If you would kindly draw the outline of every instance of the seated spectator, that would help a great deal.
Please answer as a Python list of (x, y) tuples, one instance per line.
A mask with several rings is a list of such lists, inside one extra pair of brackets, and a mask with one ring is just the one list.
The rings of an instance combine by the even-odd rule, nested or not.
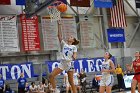
[(94, 76), (92, 82), (92, 88), (95, 88), (98, 92), (99, 88), (99, 77), (95, 75)]
[(131, 65), (130, 64), (126, 64), (126, 72), (125, 70), (124, 74), (129, 75), (133, 75), (134, 73), (131, 68)]
[(86, 74), (82, 68), (81, 71), (79, 75), (80, 83), (80, 84), (82, 87), (82, 92), (86, 92)]
[(48, 80), (46, 78), (44, 88), (45, 93), (51, 93), (51, 86)]
[(29, 88), (30, 93), (38, 93), (37, 88), (37, 87), (34, 82), (32, 82)]
[(68, 80), (68, 74), (66, 72), (64, 75), (64, 85), (66, 88), (66, 93), (70, 93), (68, 92), (71, 91), (71, 87)]
[(6, 84), (5, 89), (5, 93), (12, 93), (12, 91), (9, 84)]
[(76, 86), (78, 93), (82, 93), (80, 91), (81, 88), (80, 87), (79, 77), (80, 77), (76, 70), (75, 69), (75, 73), (73, 74), (74, 82), (75, 87)]
[(44, 90), (44, 85), (41, 81), (40, 83), (37, 88), (38, 88), (38, 93), (45, 93)]
[(29, 93), (29, 85), (30, 84), (26, 83), (25, 88), (25, 93)]

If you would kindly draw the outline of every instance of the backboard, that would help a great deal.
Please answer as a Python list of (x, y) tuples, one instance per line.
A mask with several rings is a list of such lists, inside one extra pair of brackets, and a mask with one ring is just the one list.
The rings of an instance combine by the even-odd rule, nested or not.
[(44, 9), (48, 8), (46, 7), (48, 6), (57, 0), (26, 0), (25, 11), (27, 17), (32, 17), (33, 15), (37, 15), (38, 13)]

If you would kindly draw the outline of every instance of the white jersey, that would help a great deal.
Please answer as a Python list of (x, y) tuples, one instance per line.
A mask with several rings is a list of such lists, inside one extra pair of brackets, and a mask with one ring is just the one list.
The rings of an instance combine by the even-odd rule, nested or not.
[(31, 84), (29, 88), (32, 92), (36, 92), (37, 91), (37, 87), (38, 86), (34, 85), (34, 88)]
[(38, 85), (38, 88), (39, 92), (44, 92), (44, 85)]
[(62, 47), (62, 60), (66, 60), (71, 61), (74, 59), (72, 57), (74, 52), (77, 52), (77, 47), (74, 45), (69, 45), (63, 40), (61, 41)]
[[(100, 86), (113, 86), (114, 80), (113, 74), (112, 76), (109, 72), (102, 72), (102, 77), (100, 82)], [(110, 70), (111, 66), (110, 65), (110, 61), (112, 60), (106, 60), (108, 61), (104, 61), (102, 64), (102, 69)]]
[[(102, 69), (110, 70), (110, 61), (112, 60), (106, 60), (108, 61), (104, 61), (102, 64)], [(111, 73), (106, 72), (102, 72), (102, 75), (107, 75)]]

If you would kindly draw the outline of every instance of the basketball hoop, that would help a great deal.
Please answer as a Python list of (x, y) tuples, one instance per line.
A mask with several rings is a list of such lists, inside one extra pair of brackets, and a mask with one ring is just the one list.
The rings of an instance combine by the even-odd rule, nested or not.
[(49, 6), (48, 5), (47, 10), (50, 16), (51, 20), (51, 22), (59, 20), (61, 20), (61, 14), (60, 16), (61, 12), (61, 11), (58, 10), (57, 6), (59, 6), (59, 5), (64, 3), (60, 1), (59, 1), (57, 1), (55, 2)]
[(61, 20), (61, 18), (60, 14), (61, 14), (54, 5), (52, 8), (51, 6), (46, 9), (48, 10), (51, 20), (51, 22), (59, 20)]

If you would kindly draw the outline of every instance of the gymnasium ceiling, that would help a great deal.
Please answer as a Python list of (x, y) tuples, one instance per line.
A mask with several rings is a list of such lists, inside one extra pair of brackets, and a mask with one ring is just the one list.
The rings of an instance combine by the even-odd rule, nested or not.
[[(17, 15), (21, 13), (22, 13), (22, 11), (24, 8), (24, 6), (18, 6), (15, 4), (15, 0), (11, 0), (11, 5), (0, 5), (0, 14), (17, 14)], [(78, 11), (76, 7), (73, 7), (73, 9), (77, 12), (79, 12), (79, 14), (91, 13), (93, 10), (93, 1), (91, 0), (91, 7), (78, 7)], [(71, 10), (69, 6), (68, 5), (68, 9), (66, 13), (69, 14), (73, 14), (75, 13)], [(40, 14), (43, 15), (47, 14), (47, 10), (43, 10), (43, 12), (42, 10)], [(68, 2), (70, 1), (68, 0), (67, 0)]]
[[(23, 9), (24, 9), (24, 6), (18, 6), (15, 4), (15, 0), (11, 0), (11, 3), (13, 4), (9, 5), (0, 5), (0, 14), (17, 14), (15, 15), (21, 14)], [(94, 7), (93, 0), (91, 0), (91, 7), (77, 7), (79, 8), (75, 7), (71, 7), (77, 12), (79, 13), (77, 14), (91, 14), (95, 13), (95, 11), (99, 9), (95, 8)], [(129, 4), (126, 4), (125, 0), (124, 0), (125, 6), (126, 15), (132, 15), (132, 16), (136, 14), (132, 11), (128, 5)], [(138, 11), (140, 10), (136, 10), (135, 5), (135, 4), (134, 0), (127, 0), (137, 12)], [(70, 7), (68, 5), (68, 9), (66, 13), (67, 14), (74, 14), (74, 13)], [(42, 10), (40, 13), (40, 15), (46, 15), (48, 13), (47, 10)], [(69, 0), (66, 1), (69, 2)]]

